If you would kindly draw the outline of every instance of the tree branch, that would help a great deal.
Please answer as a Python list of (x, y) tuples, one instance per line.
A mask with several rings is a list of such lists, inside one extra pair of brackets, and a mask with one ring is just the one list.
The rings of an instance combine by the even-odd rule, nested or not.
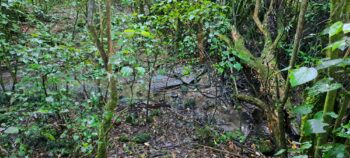
[(108, 62), (108, 56), (103, 47), (103, 45), (99, 39), (99, 37), (96, 30), (94, 26), (93, 16), (94, 12), (95, 4), (94, 0), (89, 0), (88, 7), (88, 12), (87, 16), (88, 28), (89, 31), (92, 36), (94, 42), (102, 58), (104, 63), (104, 67), (107, 68)]
[(284, 28), (282, 25), (282, 27), (278, 29), (278, 33), (277, 36), (273, 42), (271, 46), (271, 49), (274, 50), (277, 46), (278, 43), (282, 38), (284, 34)]
[[(299, 15), (298, 19), (298, 23), (296, 33), (294, 39), (293, 49), (292, 56), (290, 60), (289, 66), (292, 70), (295, 66), (295, 64), (299, 49), (301, 39), (303, 30), (304, 22), (304, 20), (308, 4), (308, 0), (303, 0), (301, 6)], [(287, 76), (287, 80), (285, 83), (284, 96), (282, 100), (282, 107), (286, 103), (289, 96), (290, 85), (289, 82), (289, 77), (288, 78)], [(289, 73), (288, 72), (288, 77), (289, 75)]]
[(256, 105), (257, 107), (261, 109), (265, 112), (271, 111), (269, 109), (269, 107), (265, 102), (258, 98), (244, 94), (236, 94), (233, 96), (239, 100), (252, 104)]
[(268, 36), (268, 33), (264, 25), (260, 20), (259, 17), (260, 1), (261, 0), (256, 0), (255, 6), (254, 10), (253, 17), (252, 17), (258, 28), (263, 34), (265, 37)]

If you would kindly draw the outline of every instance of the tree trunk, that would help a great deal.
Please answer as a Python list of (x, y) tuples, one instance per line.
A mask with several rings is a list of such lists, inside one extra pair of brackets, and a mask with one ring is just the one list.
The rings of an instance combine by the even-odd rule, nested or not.
[(116, 77), (113, 74), (112, 64), (108, 61), (110, 57), (114, 55), (113, 44), (111, 33), (111, 0), (106, 0), (106, 32), (108, 44), (108, 49), (107, 54), (103, 47), (102, 41), (100, 41), (99, 36), (94, 26), (93, 16), (95, 3), (94, 0), (89, 0), (88, 7), (88, 26), (90, 33), (92, 36), (96, 46), (97, 47), (102, 58), (104, 62), (104, 67), (108, 73), (108, 82), (110, 94), (106, 105), (105, 105), (101, 123), (100, 124), (98, 135), (98, 144), (96, 158), (106, 158), (107, 156), (108, 133), (112, 126), (112, 120), (114, 115), (114, 111), (116, 107), (118, 102), (117, 83)]
[[(233, 49), (239, 52), (235, 55), (240, 58), (242, 62), (246, 64), (256, 71), (258, 74), (261, 87), (260, 91), (264, 94), (266, 94), (264, 101), (253, 97), (248, 96), (236, 95), (238, 99), (252, 103), (259, 106), (265, 113), (268, 117), (269, 127), (271, 130), (276, 145), (278, 150), (282, 149), (286, 149), (285, 128), (285, 111), (284, 106), (287, 102), (290, 83), (284, 79), (279, 71), (275, 53), (276, 48), (279, 41), (282, 37), (284, 28), (281, 24), (277, 24), (277, 37), (273, 39), (268, 27), (269, 25), (267, 22), (274, 10), (274, 0), (270, 1), (269, 7), (264, 16), (264, 20), (260, 22), (259, 15), (260, 5), (260, 0), (256, 0), (254, 10), (253, 19), (261, 33), (264, 35), (264, 40), (265, 44), (260, 57), (254, 57), (250, 51), (244, 46), (244, 40), (234, 26), (231, 36), (234, 42)], [(294, 67), (296, 58), (303, 29), (304, 18), (307, 6), (307, 0), (303, 0), (300, 10), (297, 29), (295, 36), (293, 50), (293, 56), (290, 62), (290, 66)], [(283, 103), (279, 96), (283, 96)], [(286, 153), (283, 157), (287, 157)]]

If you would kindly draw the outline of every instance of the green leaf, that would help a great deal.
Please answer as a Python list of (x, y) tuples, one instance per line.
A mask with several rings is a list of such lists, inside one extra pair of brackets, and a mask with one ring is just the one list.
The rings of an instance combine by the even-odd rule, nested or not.
[(281, 149), (276, 153), (275, 152), (274, 156), (277, 156), (282, 154), (288, 150), (284, 149)]
[(242, 68), (241, 64), (237, 62), (237, 64), (236, 62), (233, 66), (236, 70), (240, 71)]
[(9, 134), (18, 134), (19, 132), (19, 128), (17, 127), (11, 127), (7, 128), (4, 132), (4, 133)]
[(312, 143), (309, 141), (305, 142), (303, 142), (300, 147), (300, 150), (304, 151), (302, 150), (308, 149), (312, 147)]
[(125, 31), (124, 29), (124, 33), (127, 37), (131, 38), (134, 37), (136, 31), (131, 29), (126, 29)]
[(315, 68), (318, 70), (328, 68), (333, 66), (337, 66), (339, 64), (343, 62), (343, 59), (334, 59), (332, 60), (322, 60), (318, 66)]
[(135, 69), (137, 70), (138, 74), (138, 75), (143, 76), (145, 74), (146, 70), (142, 67), (136, 67)]
[(153, 36), (150, 32), (145, 31), (141, 31), (140, 34), (145, 37), (150, 38), (154, 37)]
[(127, 77), (131, 76), (132, 72), (133, 74), (133, 69), (131, 67), (127, 66), (126, 67), (122, 67), (121, 72), (121, 73), (123, 77)]
[(39, 37), (39, 34), (33, 33), (30, 35), (33, 37)]
[(345, 145), (341, 144), (332, 144), (330, 149), (328, 149), (325, 153), (323, 157), (326, 158), (348, 158), (350, 156), (348, 151), (347, 150)]
[(330, 26), (329, 31), (329, 36), (331, 37), (341, 32), (343, 27), (343, 23), (340, 21), (337, 22)]
[(331, 83), (331, 80), (327, 78), (323, 79), (317, 82), (312, 86), (314, 87), (308, 88), (308, 94), (314, 96), (315, 96), (319, 94), (334, 90), (336, 90), (342, 87), (343, 86), (339, 83)]
[(43, 107), (36, 111), (37, 112), (43, 114), (48, 114), (53, 112), (49, 109)]
[(344, 51), (346, 47), (347, 43), (346, 45), (346, 38), (344, 38), (340, 40), (335, 42), (328, 45), (325, 49), (331, 49), (331, 51), (335, 51), (337, 49)]
[(329, 27), (325, 29), (321, 32), (321, 35), (328, 35), (329, 33)]
[(45, 132), (42, 134), (49, 140), (54, 141), (55, 139), (55, 138), (51, 133)]
[(293, 113), (301, 115), (305, 115), (311, 113), (313, 108), (313, 105), (309, 104), (303, 104), (305, 105), (301, 105), (294, 108), (293, 107), (293, 111), (292, 109)]
[(331, 117), (336, 119), (336, 117), (337, 119), (339, 115), (338, 115), (334, 112), (329, 112), (325, 114)]
[(299, 155), (298, 156), (294, 156), (291, 158), (308, 158), (308, 155)]
[(51, 96), (47, 97), (46, 96), (45, 101), (52, 103), (53, 101), (54, 103), (54, 98)]
[(316, 78), (318, 74), (317, 69), (313, 68), (314, 67), (309, 68), (305, 67), (300, 67), (302, 68), (296, 69), (291, 71), (290, 78), (290, 82), (292, 86), (293, 87), (306, 83), (310, 81), (311, 81)]
[(350, 138), (350, 120), (349, 123), (340, 127), (337, 133), (338, 138), (339, 137), (346, 138)]
[[(116, 54), (110, 57), (110, 63), (116, 65), (120, 65), (123, 61), (122, 57), (119, 55), (122, 53), (117, 53), (119, 54)], [(124, 53), (127, 51), (122, 52)]]
[(78, 141), (80, 137), (78, 136), (80, 135), (75, 135), (77, 134), (73, 135), (73, 140)]
[(349, 33), (350, 31), (350, 23), (345, 24), (343, 26), (343, 30), (344, 34)]
[(190, 74), (192, 71), (191, 67), (189, 66), (185, 66), (182, 71), (182, 75), (186, 76)]
[(325, 123), (321, 120), (323, 119), (312, 119), (308, 120), (305, 126), (307, 127), (303, 127), (306, 129), (303, 129), (306, 135), (308, 135), (312, 133), (316, 134), (321, 133), (325, 133), (326, 131), (324, 129), (325, 126), (327, 126), (329, 125)]
[(313, 117), (315, 119), (323, 119), (323, 111), (319, 111), (315, 113)]

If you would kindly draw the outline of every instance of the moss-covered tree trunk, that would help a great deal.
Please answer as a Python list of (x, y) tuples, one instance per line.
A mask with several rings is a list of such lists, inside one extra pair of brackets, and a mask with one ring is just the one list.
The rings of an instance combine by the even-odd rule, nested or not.
[(106, 21), (106, 33), (108, 44), (108, 48), (106, 52), (104, 49), (103, 44), (98, 35), (94, 25), (93, 18), (95, 4), (94, 0), (89, 0), (88, 5), (88, 28), (95, 44), (102, 58), (104, 63), (104, 67), (108, 73), (109, 91), (110, 95), (106, 104), (104, 108), (102, 119), (100, 123), (98, 134), (98, 138), (97, 151), (96, 158), (107, 158), (108, 136), (109, 130), (112, 125), (112, 120), (114, 115), (114, 111), (117, 105), (118, 101), (117, 85), (117, 81), (113, 72), (112, 65), (109, 61), (109, 58), (114, 55), (113, 44), (111, 33), (111, 5), (112, 7), (111, 0), (106, 0), (106, 11), (105, 15)]
[[(275, 7), (278, 2), (273, 0), (270, 1), (269, 6), (261, 22), (259, 14), (261, 3), (260, 5), (260, 0), (256, 0), (253, 16), (253, 19), (257, 27), (264, 36), (264, 46), (260, 57), (254, 57), (250, 51), (244, 46), (244, 40), (237, 30), (235, 26), (234, 27), (231, 35), (234, 42), (232, 47), (238, 52), (237, 56), (240, 57), (241, 61), (256, 71), (261, 85), (260, 93), (266, 94), (265, 99), (257, 98), (241, 94), (236, 94), (237, 99), (249, 102), (259, 106), (260, 108), (264, 110), (267, 116), (270, 130), (271, 130), (277, 149), (286, 149), (285, 127), (286, 129), (285, 120), (285, 112), (284, 106), (287, 101), (290, 84), (282, 76), (279, 72), (278, 64), (275, 53), (278, 42), (282, 39), (284, 28), (278, 19), (277, 22), (277, 35), (274, 39), (269, 28), (269, 20), (275, 11), (277, 12)], [(290, 61), (290, 66), (294, 67), (295, 62), (303, 30), (304, 18), (307, 6), (307, 0), (303, 0), (300, 7), (300, 11), (298, 21), (297, 31), (295, 35), (292, 58)], [(285, 158), (287, 155), (283, 155)]]
[[(100, 124), (98, 137), (98, 146), (96, 158), (103, 158), (107, 157), (107, 150), (109, 128), (110, 129), (112, 125), (112, 119), (114, 115), (114, 111), (118, 102), (117, 85), (117, 81), (114, 74), (113, 73), (112, 65), (109, 61), (107, 67), (109, 85), (110, 97), (106, 105), (105, 106), (102, 121)], [(106, 0), (106, 32), (108, 44), (108, 57), (114, 56), (113, 43), (111, 35), (111, 0)]]

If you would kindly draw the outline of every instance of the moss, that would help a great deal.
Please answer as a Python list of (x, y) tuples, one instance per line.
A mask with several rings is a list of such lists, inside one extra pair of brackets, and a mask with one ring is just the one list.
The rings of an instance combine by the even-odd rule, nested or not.
[(151, 138), (150, 134), (148, 133), (140, 133), (136, 135), (135, 135), (132, 140), (133, 142), (141, 144), (146, 142), (150, 140)]
[(188, 98), (190, 99), (186, 99), (184, 104), (186, 109), (187, 108), (193, 109), (195, 107), (196, 103), (195, 99), (193, 98)]
[(187, 94), (189, 90), (187, 86), (181, 85), (180, 90), (182, 94)]
[(120, 142), (128, 142), (129, 140), (129, 139), (128, 135), (127, 135), (123, 133), (123, 135), (122, 133), (118, 139)]
[(217, 131), (214, 130), (208, 126), (204, 126), (206, 127), (196, 128), (195, 134), (197, 135), (195, 135), (198, 140), (206, 144), (210, 145), (214, 145), (214, 141), (218, 136), (218, 135)]
[(138, 121), (136, 115), (132, 113), (130, 114), (125, 118), (125, 122), (134, 126), (138, 125)]
[(156, 110), (152, 110), (150, 115), (153, 116), (160, 116), (161, 112), (160, 109), (154, 109)]
[(257, 144), (257, 147), (258, 149), (261, 153), (269, 155), (269, 154), (273, 154), (274, 150), (273, 145), (270, 140), (259, 140)]

